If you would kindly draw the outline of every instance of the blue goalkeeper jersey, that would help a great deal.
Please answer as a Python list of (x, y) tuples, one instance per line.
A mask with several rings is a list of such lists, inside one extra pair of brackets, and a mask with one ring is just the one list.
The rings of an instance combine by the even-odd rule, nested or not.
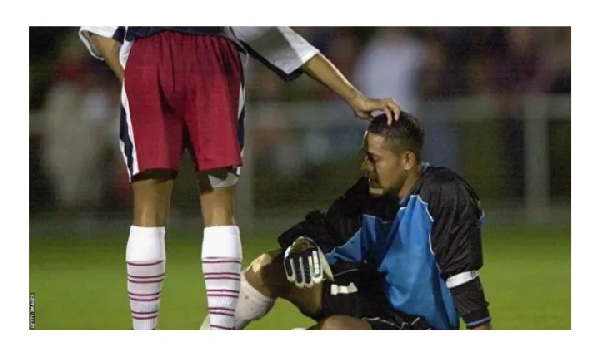
[(472, 188), (454, 172), (442, 167), (431, 167), (424, 165), (420, 178), (409, 195), (398, 201), (398, 209), (394, 217), (387, 217), (363, 214), (361, 226), (356, 233), (343, 244), (332, 249), (326, 256), (330, 265), (341, 260), (359, 263), (365, 261), (375, 265), (384, 278), (384, 290), (388, 300), (393, 307), (407, 314), (424, 317), (435, 329), (459, 329), (459, 315), (450, 289), (477, 277), (482, 261), (480, 230), (483, 217), (478, 198)]

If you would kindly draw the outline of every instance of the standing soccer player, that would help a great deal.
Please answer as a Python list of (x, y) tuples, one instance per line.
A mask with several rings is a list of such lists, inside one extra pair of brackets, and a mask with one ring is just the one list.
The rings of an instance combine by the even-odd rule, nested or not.
[(369, 119), (371, 111), (381, 110), (386, 113), (390, 121), (399, 114), (399, 107), (393, 99), (369, 99), (353, 87), (337, 69), (316, 49), (288, 27), (236, 27), (235, 31), (229, 27), (87, 27), (80, 27), (80, 37), (94, 56), (105, 61), (122, 83), (121, 129), (120, 133), (121, 147), (134, 192), (134, 216), (126, 249), (128, 289), (134, 329), (156, 329), (161, 291), (165, 275), (165, 230), (173, 184), (179, 168), (181, 155), (186, 148), (192, 156), (197, 172), (201, 210), (205, 224), (201, 255), (208, 301), (211, 329), (233, 329), (234, 313), (239, 294), (242, 252), (239, 229), (234, 218), (234, 189), (239, 177), (243, 144), (244, 80), (240, 53), (249, 53), (286, 78), (292, 78), (302, 71), (332, 90), (348, 103), (359, 118)]

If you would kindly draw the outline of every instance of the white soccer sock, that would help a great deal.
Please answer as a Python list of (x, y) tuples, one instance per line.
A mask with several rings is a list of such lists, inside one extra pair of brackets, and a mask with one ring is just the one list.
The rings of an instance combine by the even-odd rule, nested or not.
[(126, 248), (127, 282), (133, 326), (133, 330), (151, 330), (157, 327), (161, 291), (165, 274), (165, 227), (148, 227), (130, 226), (130, 233)]
[[(251, 322), (260, 319), (270, 311), (275, 303), (275, 299), (265, 296), (253, 287), (246, 279), (244, 273), (242, 273), (240, 283), (240, 294), (235, 311), (235, 315), (234, 326), (236, 330), (242, 330)], [(207, 330), (210, 328), (209, 315), (207, 315), (200, 329), (203, 330)]]
[(240, 290), (240, 272), (242, 253), (239, 229), (237, 226), (214, 226), (205, 228), (202, 247), (202, 268), (203, 268), (211, 330), (234, 329), (234, 316)]

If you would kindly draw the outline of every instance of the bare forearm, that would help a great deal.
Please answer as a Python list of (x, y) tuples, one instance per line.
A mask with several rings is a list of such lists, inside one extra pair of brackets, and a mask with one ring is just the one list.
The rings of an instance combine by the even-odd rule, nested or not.
[(369, 120), (371, 117), (371, 112), (379, 110), (385, 113), (389, 124), (395, 119), (398, 120), (400, 113), (400, 108), (396, 101), (391, 98), (381, 99), (368, 98), (352, 85), (336, 67), (323, 55), (319, 53), (315, 55), (302, 66), (302, 70), (312, 78), (328, 88), (346, 102), (351, 107), (358, 118)]
[(114, 39), (105, 37), (98, 35), (92, 34), (91, 39), (92, 42), (95, 47), (100, 53), (109, 67), (115, 74), (120, 81), (122, 81), (124, 76), (124, 70), (120, 63), (119, 57), (120, 43)]
[(328, 88), (349, 104), (353, 104), (358, 99), (365, 99), (364, 95), (354, 87), (334, 65), (323, 55), (319, 53), (314, 56), (305, 63), (302, 67), (303, 71), (312, 78)]

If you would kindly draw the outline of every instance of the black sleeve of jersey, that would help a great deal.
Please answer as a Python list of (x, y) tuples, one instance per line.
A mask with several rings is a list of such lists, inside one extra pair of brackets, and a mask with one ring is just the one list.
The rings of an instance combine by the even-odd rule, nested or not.
[[(433, 220), (433, 225), (431, 235), (431, 242), (441, 274), (441, 278), (445, 281), (449, 278), (465, 272), (477, 272), (483, 265), (483, 260), (480, 221), (482, 213), (477, 195), (468, 184), (457, 176), (441, 176), (437, 179), (432, 179), (429, 188), (429, 210)], [(475, 278), (451, 288), (457, 308), (467, 324), (488, 317), (486, 300), (479, 279)], [(473, 320), (479, 316), (483, 318)]]
[(342, 196), (337, 198), (325, 213), (316, 209), (308, 213), (303, 221), (291, 227), (280, 235), (278, 239), (279, 245), (284, 249), (291, 245), (296, 238), (300, 236), (311, 237), (324, 252), (328, 252), (335, 247), (343, 244), (357, 232), (361, 225), (362, 221), (362, 214), (368, 204), (370, 197), (367, 178), (361, 178)]
[(472, 328), (491, 322), (491, 318), (488, 308), (489, 303), (486, 301), (484, 292), (479, 277), (476, 278), (465, 283), (450, 289), (452, 295), (458, 310), (466, 324), (467, 328)]
[(441, 276), (443, 280), (463, 272), (479, 270), (483, 264), (480, 223), (481, 211), (477, 197), (470, 187), (465, 183), (455, 178), (451, 179), (432, 180), (428, 190), (430, 191), (427, 195), (429, 204), (428, 208), (433, 220), (433, 225), (431, 235), (431, 244), (441, 271)]

